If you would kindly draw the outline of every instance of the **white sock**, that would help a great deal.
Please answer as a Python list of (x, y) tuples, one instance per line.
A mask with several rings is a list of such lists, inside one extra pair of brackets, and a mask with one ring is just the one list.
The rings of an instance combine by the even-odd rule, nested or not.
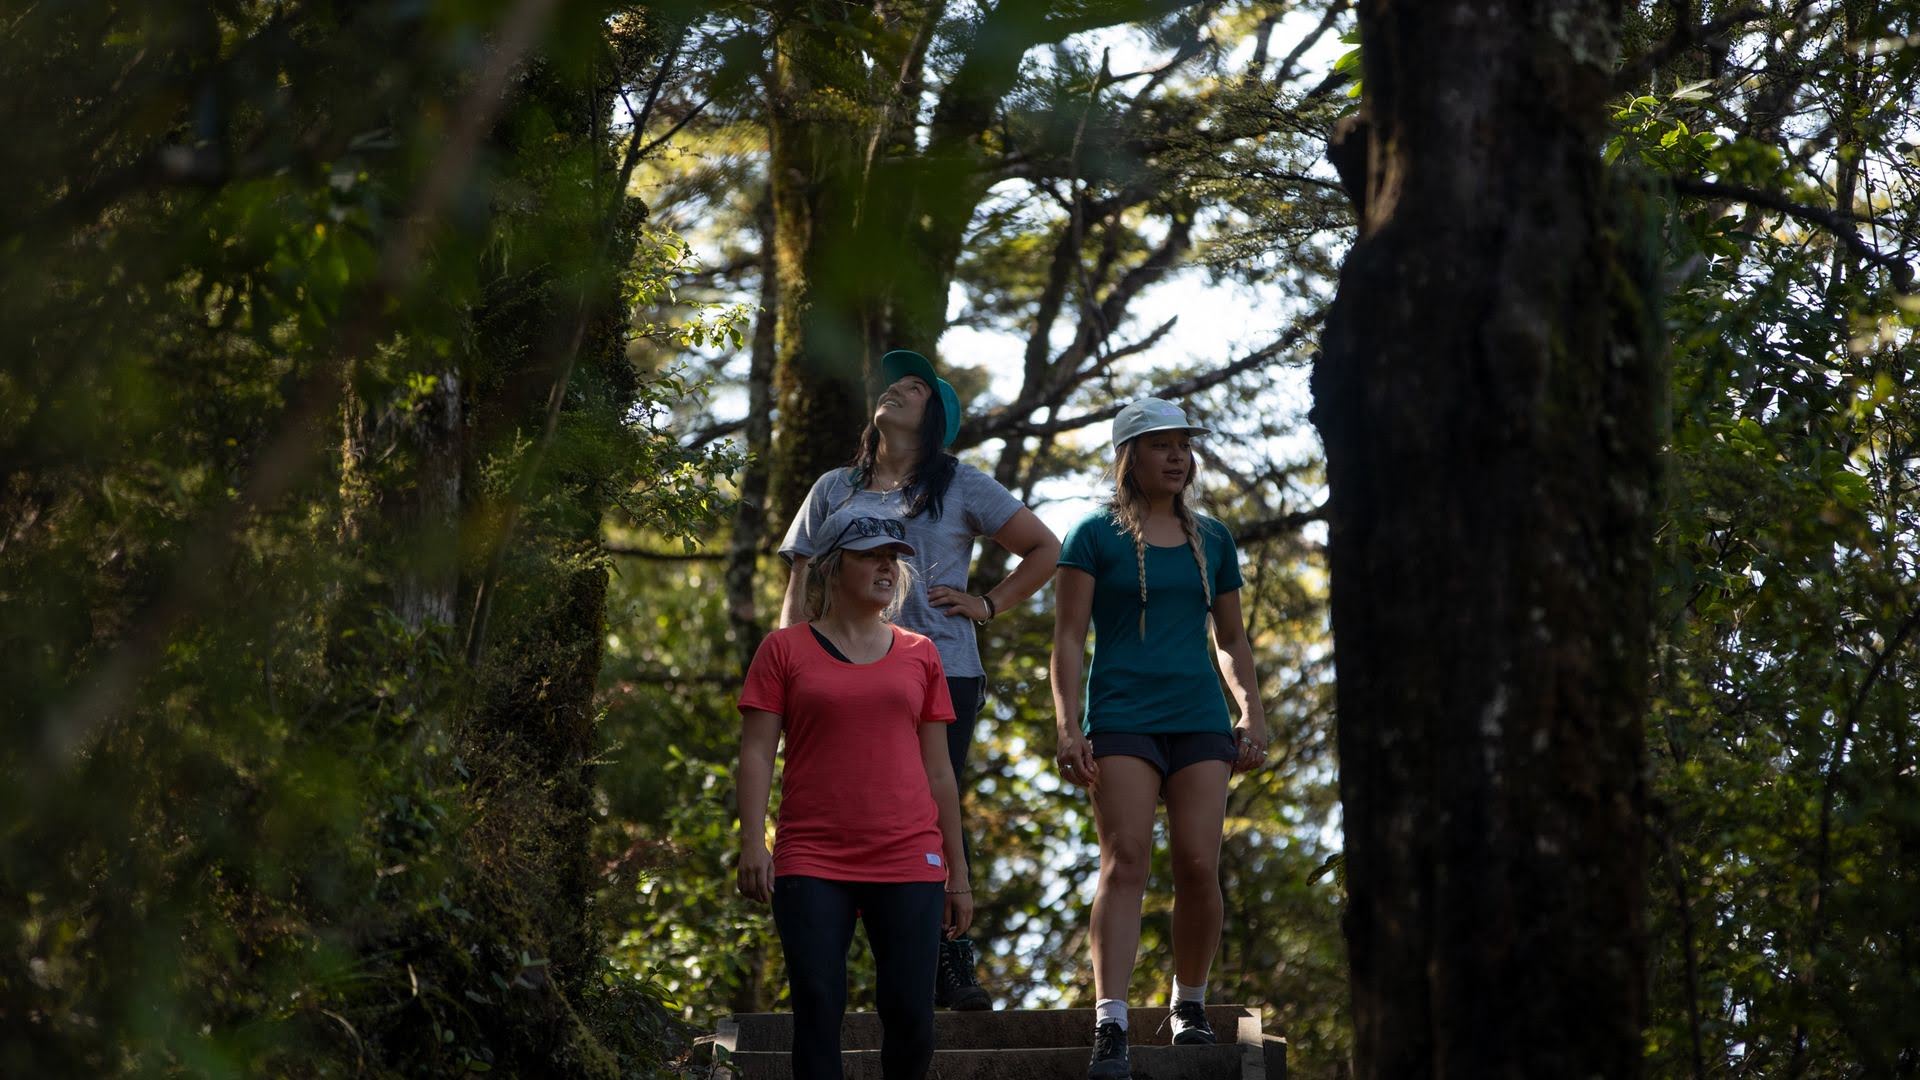
[(1096, 1026), (1110, 1022), (1117, 1023), (1124, 1032), (1128, 1026), (1128, 1003), (1123, 999), (1100, 998), (1096, 1003)]
[(1188, 986), (1180, 982), (1176, 975), (1173, 981), (1172, 998), (1173, 1002), (1188, 1001), (1204, 1003), (1206, 992), (1206, 985), (1204, 981), (1197, 986)]

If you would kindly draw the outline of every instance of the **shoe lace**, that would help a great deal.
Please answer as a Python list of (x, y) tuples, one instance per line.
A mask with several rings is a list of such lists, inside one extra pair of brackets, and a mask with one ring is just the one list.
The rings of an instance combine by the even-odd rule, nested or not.
[(1127, 1032), (1118, 1023), (1108, 1022), (1098, 1025), (1096, 1032), (1094, 1057), (1101, 1058), (1119, 1056), (1125, 1053), (1127, 1045)]
[(1200, 1002), (1182, 1000), (1175, 1003), (1169, 1016), (1170, 1020), (1178, 1020), (1180, 1024), (1190, 1029), (1195, 1028), (1211, 1030), (1207, 1020), (1204, 1003)]
[(977, 979), (973, 967), (971, 950), (958, 944), (946, 946), (945, 963), (940, 965), (943, 988), (949, 992), (973, 987), (977, 985)]

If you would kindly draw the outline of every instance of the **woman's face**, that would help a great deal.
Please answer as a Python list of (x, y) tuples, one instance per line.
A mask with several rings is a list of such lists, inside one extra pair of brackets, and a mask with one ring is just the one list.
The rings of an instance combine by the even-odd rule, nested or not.
[(928, 400), (933, 389), (918, 376), (909, 375), (901, 378), (886, 388), (877, 401), (874, 421), (915, 432), (919, 429), (924, 419)]
[(838, 601), (852, 607), (881, 610), (892, 602), (899, 577), (899, 549), (890, 545), (866, 550), (843, 550), (835, 580)]
[(1184, 489), (1193, 476), (1192, 438), (1182, 431), (1149, 432), (1135, 440), (1132, 476), (1137, 487), (1150, 498), (1171, 497)]

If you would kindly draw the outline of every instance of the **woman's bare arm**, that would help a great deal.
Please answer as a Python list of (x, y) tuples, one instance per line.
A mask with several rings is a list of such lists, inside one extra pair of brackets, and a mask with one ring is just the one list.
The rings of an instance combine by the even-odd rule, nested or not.
[(795, 556), (792, 562), (789, 579), (782, 604), (779, 628), (784, 628), (807, 620), (806, 601), (806, 588), (807, 568), (811, 558), (807, 556)]
[(763, 710), (743, 709), (740, 759), (736, 777), (741, 852), (738, 869), (738, 888), (744, 896), (762, 902), (771, 901), (773, 872), (771, 856), (766, 847), (766, 811), (769, 799), (775, 760), (781, 733), (781, 717)]
[(1240, 753), (1235, 763), (1235, 771), (1246, 771), (1260, 766), (1264, 761), (1270, 737), (1249, 640), (1245, 632), (1238, 589), (1215, 597), (1213, 616), (1216, 656), (1229, 693), (1234, 699), (1240, 718), (1236, 729)]
[(947, 746), (946, 725), (939, 723), (921, 723), (920, 736), (923, 763), (938, 812), (948, 873), (945, 904), (945, 928), (949, 938), (964, 933), (970, 925), (973, 912), (973, 900), (962, 832), (962, 821), (957, 784)]
[(1081, 727), (1082, 701), (1085, 667), (1086, 641), (1094, 589), (1094, 576), (1076, 567), (1059, 567), (1055, 577), (1055, 626), (1049, 676), (1051, 682), (1056, 715), (1056, 765), (1069, 782), (1088, 787), (1098, 779), (1098, 765)]

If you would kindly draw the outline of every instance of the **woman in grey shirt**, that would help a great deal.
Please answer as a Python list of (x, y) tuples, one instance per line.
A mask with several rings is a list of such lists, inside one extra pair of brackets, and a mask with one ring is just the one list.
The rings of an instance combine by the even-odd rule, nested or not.
[[(888, 381), (851, 465), (819, 476), (783, 539), (779, 552), (792, 563), (780, 626), (804, 620), (806, 568), (818, 545), (832, 540), (817, 533), (832, 512), (851, 505), (864, 515), (902, 519), (912, 548), (912, 588), (894, 622), (936, 642), (958, 719), (948, 727), (949, 757), (965, 791), (964, 768), (984, 690), (984, 673), (974, 628), (1035, 593), (1053, 576), (1061, 545), (1055, 534), (998, 481), (947, 452), (961, 425), (958, 396), (924, 356), (908, 350), (893, 350), (881, 359)], [(975, 979), (972, 942), (962, 938), (943, 942), (935, 1002), (954, 1009), (986, 1009), (992, 1004)], [(1005, 579), (977, 596), (967, 590), (976, 537), (987, 536), (1022, 560)]]

